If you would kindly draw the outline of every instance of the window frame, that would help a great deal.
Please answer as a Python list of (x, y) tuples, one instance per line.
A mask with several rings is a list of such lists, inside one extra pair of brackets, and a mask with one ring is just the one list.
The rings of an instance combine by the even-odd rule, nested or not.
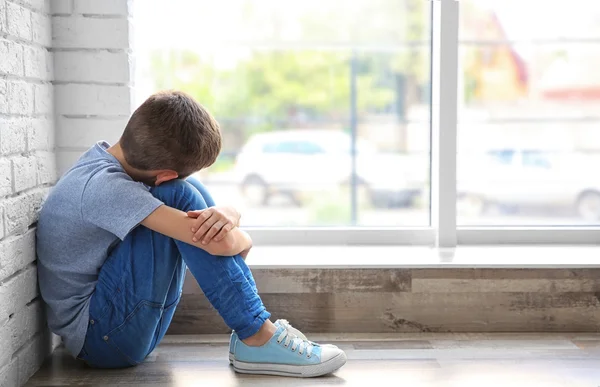
[(459, 24), (459, 2), (455, 0), (439, 0), (431, 2), (431, 145), (430, 160), (431, 164), (430, 227), (312, 227), (296, 228), (266, 227), (245, 227), (257, 245), (288, 245), (292, 246), (321, 245), (395, 245), (453, 248), (462, 245), (503, 245), (507, 244), (542, 245), (591, 245), (600, 243), (600, 227), (556, 227), (538, 226), (516, 227), (465, 227), (457, 226), (456, 200), (457, 196), (457, 143)]

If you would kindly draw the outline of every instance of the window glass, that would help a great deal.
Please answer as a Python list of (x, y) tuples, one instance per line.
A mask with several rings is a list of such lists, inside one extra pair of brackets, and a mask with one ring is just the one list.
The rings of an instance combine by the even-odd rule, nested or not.
[[(317, 0), (295, 1), (269, 0), (144, 0), (135, 3), (136, 103), (140, 103), (152, 92), (163, 89), (178, 89), (188, 92), (212, 112), (221, 125), (224, 141), (222, 154), (212, 167), (198, 174), (218, 203), (240, 207), (245, 226), (424, 226), (429, 224), (430, 50), (430, 3), (422, 0)], [(351, 152), (354, 137), (357, 152)]]
[(531, 225), (594, 225), (600, 223), (600, 181), (593, 173), (600, 160), (600, 2), (589, 0), (555, 1), (540, 2), (536, 0), (460, 0), (458, 147), (458, 225)]

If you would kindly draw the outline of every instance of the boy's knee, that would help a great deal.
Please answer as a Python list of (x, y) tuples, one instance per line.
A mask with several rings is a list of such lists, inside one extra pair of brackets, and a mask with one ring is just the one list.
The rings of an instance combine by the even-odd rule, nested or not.
[(184, 211), (193, 210), (200, 210), (208, 207), (207, 206), (204, 200), (196, 188), (185, 180), (179, 179), (176, 179), (163, 183), (158, 186), (152, 187), (150, 191), (152, 195), (168, 206)]

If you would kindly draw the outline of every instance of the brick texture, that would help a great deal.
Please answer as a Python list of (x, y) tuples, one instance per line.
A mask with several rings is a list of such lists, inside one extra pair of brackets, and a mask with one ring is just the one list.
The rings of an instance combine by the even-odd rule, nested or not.
[(31, 120), (31, 125), (28, 126), (27, 141), (27, 147), (29, 151), (43, 150), (46, 151), (54, 149), (54, 121), (50, 118), (36, 118)]
[(18, 153), (22, 153), (26, 151), (26, 147), (27, 119), (19, 117), (20, 118), (0, 118), (0, 155), (10, 155)]
[(0, 277), (7, 278), (13, 275), (18, 271), (23, 269), (31, 263), (35, 261), (35, 248), (34, 244), (35, 240), (35, 230), (28, 230), (25, 234), (14, 236), (7, 238), (0, 243)]
[(4, 114), (8, 113), (8, 83), (4, 80), (0, 78), (0, 114)]
[(55, 16), (52, 22), (52, 28), (53, 46), (59, 48), (79, 48), (102, 49), (127, 49), (129, 46), (129, 21), (125, 18), (104, 18), (80, 16), (71, 16), (67, 17)]
[(40, 13), (48, 13), (50, 9), (50, 3), (54, 1), (55, 0), (46, 1), (48, 0), (20, 0), (21, 3), (30, 8)]
[(56, 85), (55, 90), (57, 110), (66, 115), (128, 115), (131, 110), (131, 91), (129, 87), (125, 86), (99, 85), (89, 84), (69, 84), (65, 85)]
[(37, 79), (44, 81), (48, 81), (52, 79), (53, 71), (53, 62), (51, 54), (49, 53), (47, 49), (43, 48), (29, 46), (24, 48), (24, 73), (26, 77)]
[(26, 81), (16, 80), (9, 80), (7, 83), (7, 90), (8, 112), (9, 114), (18, 115), (32, 115), (34, 108), (34, 87), (35, 85)]
[(129, 15), (130, 4), (131, 0), (105, 0), (101, 1), (93, 0), (79, 0), (74, 2), (74, 12), (82, 14), (118, 15), (125, 16)]
[(15, 192), (22, 192), (37, 185), (37, 158), (34, 156), (22, 157), (24, 156), (20, 156), (12, 158), (13, 177), (14, 177), (13, 187)]
[(98, 141), (101, 140), (107, 141), (112, 144), (116, 142), (119, 138), (128, 121), (127, 117), (113, 119), (91, 118), (67, 118), (63, 117), (57, 120), (60, 130), (57, 134), (57, 146), (62, 147), (67, 147), (88, 148)]
[(35, 225), (45, 198), (60, 173), (64, 172), (94, 142), (100, 140), (117, 141), (132, 110), (131, 41), (131, 0), (0, 0), (0, 349), (0, 387), (24, 385), (59, 342), (47, 330), (42, 302), (39, 298), (35, 249)]
[(73, 0), (51, 0), (51, 10), (50, 10), (52, 15), (68, 15), (72, 13), (73, 4)]
[[(12, 193), (12, 176), (11, 161), (7, 159), (0, 159), (0, 196), (6, 196)], [(0, 217), (0, 222), (2, 222), (2, 217)], [(0, 237), (4, 236), (0, 232)]]
[(113, 143), (119, 138), (132, 111), (133, 97), (132, 89), (131, 24), (129, 17), (131, 12), (131, 0), (74, 0), (53, 2), (52, 35), (52, 44), (54, 48), (54, 65), (53, 70), (55, 103), (57, 172), (60, 177), (79, 157), (87, 149), (98, 140), (105, 140)]
[(47, 84), (34, 84), (34, 112), (38, 115), (49, 115), (53, 113), (54, 109), (53, 102), (54, 102), (53, 93), (53, 89), (51, 85)]
[(4, 238), (5, 235), (4, 230), (4, 208), (3, 208), (0, 203), (0, 239)]
[(7, 9), (7, 30), (8, 34), (20, 39), (28, 41), (32, 41), (32, 34), (31, 11), (20, 5), (9, 1), (6, 5)]
[(117, 83), (127, 83), (131, 81), (130, 64), (129, 54), (126, 52), (112, 52), (101, 50), (95, 51), (70, 51), (56, 52), (54, 56), (55, 70), (54, 77), (56, 81), (67, 82), (94, 82)]
[(23, 67), (23, 46), (13, 41), (4, 39), (0, 39), (0, 58), (3, 58), (0, 62), (0, 72), (5, 74), (12, 75), (23, 75), (24, 68)]
[(53, 59), (50, 46), (52, 39), (50, 8), (50, 0), (0, 0), (0, 349), (0, 387), (8, 386), (13, 387), (23, 385), (56, 345), (46, 326), (44, 310), (38, 292), (35, 246), (35, 225), (39, 211), (51, 185), (56, 182), (56, 166), (53, 91)]
[(0, 32), (6, 33), (7, 29), (6, 10), (7, 6), (6, 5), (6, 1), (0, 1)]

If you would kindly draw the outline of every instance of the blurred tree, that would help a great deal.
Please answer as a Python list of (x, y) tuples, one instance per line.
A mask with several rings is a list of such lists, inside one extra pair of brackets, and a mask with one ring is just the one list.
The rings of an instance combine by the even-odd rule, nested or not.
[[(189, 51), (153, 52), (151, 63), (155, 84), (158, 89), (174, 88), (188, 92), (211, 110), (217, 117), (225, 119), (240, 118), (257, 122), (293, 119), (299, 115), (316, 119), (343, 119), (347, 117), (349, 104), (349, 81), (350, 72), (347, 54), (340, 52), (312, 51), (256, 51), (247, 58), (240, 60), (233, 69), (220, 69), (215, 66), (212, 58), (206, 57), (202, 60), (199, 55)], [(363, 70), (358, 76), (359, 99), (358, 104), (360, 111), (378, 109), (390, 103), (394, 97), (393, 90), (376, 85), (379, 75), (373, 72)]]
[[(201, 55), (191, 50), (154, 52), (151, 57), (151, 69), (157, 89), (176, 88), (188, 92), (204, 104), (223, 122), (244, 132), (277, 128), (286, 123), (306, 120), (343, 122), (349, 117), (350, 83), (350, 57), (352, 46), (358, 53), (359, 66), (357, 75), (358, 113), (402, 110), (410, 103), (419, 102), (418, 92), (429, 76), (429, 50), (425, 42), (429, 40), (427, 2), (420, 0), (358, 0), (351, 2), (341, 0), (319, 1), (309, 0), (296, 16), (287, 2), (241, 0), (239, 5), (245, 16), (238, 27), (244, 37), (275, 45), (267, 50), (253, 50), (242, 47), (224, 48), (212, 55), (205, 52)], [(229, 65), (223, 66), (223, 57), (229, 57)], [(318, 13), (313, 12), (316, 5), (320, 8)]]

